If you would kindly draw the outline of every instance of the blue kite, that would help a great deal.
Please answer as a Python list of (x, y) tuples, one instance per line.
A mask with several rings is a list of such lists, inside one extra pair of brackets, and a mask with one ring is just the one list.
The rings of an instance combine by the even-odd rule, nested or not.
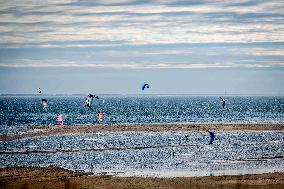
[(142, 89), (143, 91), (145, 88), (149, 88), (149, 84), (145, 83), (147, 84), (143, 84)]

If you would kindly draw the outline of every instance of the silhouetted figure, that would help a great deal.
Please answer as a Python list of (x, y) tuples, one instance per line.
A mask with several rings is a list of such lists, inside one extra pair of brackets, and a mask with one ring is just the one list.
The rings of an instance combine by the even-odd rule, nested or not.
[(90, 167), (91, 165), (91, 172), (93, 172), (94, 167), (92, 163), (91, 163)]
[(221, 96), (220, 98), (222, 102), (222, 106), (224, 109), (225, 105), (225, 98), (224, 100)]

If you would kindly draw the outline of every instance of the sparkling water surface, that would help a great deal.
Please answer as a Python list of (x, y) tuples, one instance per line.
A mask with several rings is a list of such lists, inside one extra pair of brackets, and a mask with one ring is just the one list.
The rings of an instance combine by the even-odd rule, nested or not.
[[(65, 125), (88, 124), (94, 124), (98, 123), (97, 112), (101, 111), (104, 112), (104, 124), (126, 123), (174, 123), (178, 122), (219, 123), (284, 123), (284, 97), (270, 97), (248, 96), (225, 96), (226, 105), (223, 109), (221, 103), (219, 96), (119, 96), (117, 97), (103, 96), (98, 100), (94, 99), (92, 109), (88, 109), (85, 105), (85, 96), (43, 96), (41, 97), (0, 97), (0, 133), (6, 133), (24, 131), (30, 126), (40, 126), (55, 125), (57, 114), (62, 114)], [(42, 107), (41, 100), (43, 98), (47, 99), (49, 104), (47, 108)]]
[[(108, 132), (92, 134), (64, 135), (56, 136), (40, 136), (9, 141), (0, 141), (0, 167), (35, 166), (58, 166), (72, 170), (82, 170), (96, 175), (107, 174), (118, 176), (135, 176), (168, 177), (256, 173), (273, 172), (277, 171), (284, 172), (284, 131), (237, 131), (215, 132), (216, 137), (213, 144), (209, 146), (210, 136), (208, 132), (169, 132)], [(284, 97), (225, 96), (226, 104), (224, 109), (218, 96), (121, 96), (117, 97), (109, 96), (103, 96), (98, 100), (94, 100), (93, 109), (86, 108), (84, 96), (67, 96), (25, 97), (0, 97), (0, 134), (8, 134), (24, 132), (56, 124), (56, 114), (62, 114), (65, 125), (72, 126), (79, 124), (98, 124), (97, 111), (104, 111), (104, 124), (127, 123), (180, 123), (184, 122), (201, 123), (284, 123)], [(44, 109), (41, 104), (41, 98), (46, 98), (50, 105)], [(11, 154), (6, 152), (16, 152)]]
[[(1, 154), (0, 167), (27, 166), (47, 166), (51, 165), (63, 167), (72, 170), (81, 170), (99, 175), (103, 172), (117, 176), (145, 176), (164, 177), (187, 176), (196, 176), (230, 174), (271, 172), (277, 171), (284, 172), (284, 166), (283, 150), (284, 144), (284, 132), (276, 131), (245, 131), (239, 132), (222, 132), (216, 133), (216, 139), (212, 145), (208, 145), (210, 136), (207, 132), (123, 132), (74, 135), (56, 136), (45, 136), (29, 138), (11, 141), (1, 142), (0, 149), (4, 151), (38, 151), (34, 153), (18, 154)], [(76, 152), (60, 152), (61, 149), (76, 149)], [(38, 153), (42, 150), (57, 150), (56, 152), (48, 153)], [(91, 148), (98, 149), (102, 149), (99, 151), (84, 151)], [(135, 149), (133, 147), (144, 147), (146, 148)], [(115, 147), (122, 150), (111, 150)]]

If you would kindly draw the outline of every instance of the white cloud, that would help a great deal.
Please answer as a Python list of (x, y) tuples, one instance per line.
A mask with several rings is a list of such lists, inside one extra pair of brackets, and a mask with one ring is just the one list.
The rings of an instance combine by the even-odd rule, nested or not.
[[(39, 43), (49, 43), (50, 47), (54, 41), (73, 41), (86, 40), (125, 41), (126, 43), (139, 44), (172, 43), (182, 43), (186, 42), (197, 43), (228, 42), (284, 41), (284, 34), (283, 11), (279, 11), (284, 4), (283, 2), (271, 1), (259, 4), (255, 6), (246, 6), (238, 7), (230, 6), (230, 1), (214, 3), (205, 3), (189, 6), (168, 6), (166, 1), (161, 1), (154, 4), (140, 4), (125, 6), (112, 6), (111, 1), (98, 1), (109, 6), (80, 6), (80, 4), (72, 4), (72, 1), (47, 1), (47, 4), (34, 1), (23, 3), (17, 1), (1, 2), (0, 7), (2, 7), (1, 22), (10, 24), (0, 24), (0, 32), (1, 36), (0, 43), (17, 43), (21, 47), (31, 43), (35, 46), (43, 46)], [(122, 0), (115, 2), (127, 4), (132, 1)], [(61, 46), (69, 45), (61, 43)], [(71, 3), (65, 5), (62, 3)]]
[(232, 62), (221, 62), (203, 63), (205, 64), (199, 63), (149, 63), (145, 62), (143, 63), (139, 62), (123, 63), (111, 63), (95, 62), (91, 63), (87, 62), (65, 61), (59, 59), (47, 60), (47, 61), (28, 59), (19, 59), (12, 62), (0, 63), (0, 67), (4, 67), (17, 68), (26, 67), (24, 68), (31, 67), (43, 68), (46, 67), (65, 67), (72, 68), (70, 67), (79, 68), (95, 68), (118, 69), (197, 69), (220, 68), (259, 68), (280, 67), (284, 67), (284, 62), (277, 62), (277, 61), (264, 64), (246, 62), (248, 63), (241, 63), (243, 64)]

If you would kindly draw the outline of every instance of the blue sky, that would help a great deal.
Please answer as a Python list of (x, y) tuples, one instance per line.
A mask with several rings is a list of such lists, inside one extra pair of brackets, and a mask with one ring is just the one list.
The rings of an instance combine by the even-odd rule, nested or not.
[(145, 82), (151, 83), (151, 88), (145, 93), (156, 94), (162, 93), (179, 94), (220, 94), (225, 93), (275, 95), (284, 95), (284, 1), (219, 1), (131, 0), (122, 0), (72, 1), (68, 0), (52, 1), (16, 1), (0, 1), (0, 93), (36, 93), (36, 88), (40, 87), (47, 93), (98, 93), (141, 94), (140, 86)]

